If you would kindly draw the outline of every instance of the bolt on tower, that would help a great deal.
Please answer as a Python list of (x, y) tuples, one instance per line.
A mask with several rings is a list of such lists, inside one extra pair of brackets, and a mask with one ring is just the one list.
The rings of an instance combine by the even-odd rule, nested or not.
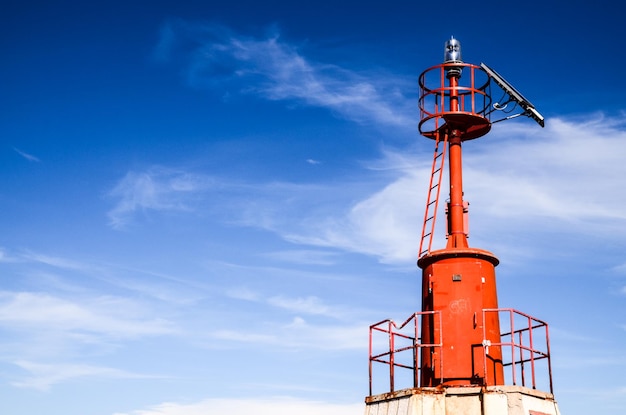
[[(468, 246), (468, 203), (463, 199), (462, 148), (467, 141), (479, 138), (488, 133), (494, 123), (523, 115), (533, 118), (543, 127), (544, 120), (534, 106), (497, 73), (485, 64), (475, 65), (462, 62), (460, 41), (452, 38), (445, 43), (444, 62), (428, 69), (419, 76), (420, 95), (419, 102), (420, 115), (419, 130), (424, 137), (434, 140), (435, 148), (417, 264), (422, 271), (422, 308), (400, 324), (387, 319), (370, 326), (370, 394), (366, 399), (366, 414), (481, 415), (559, 415), (552, 389), (548, 328), (546, 323), (518, 310), (498, 308), (495, 267), (500, 262), (492, 252)], [(440, 202), (444, 171), (448, 173), (449, 197), (445, 202), (446, 243), (444, 248), (432, 250)], [(492, 102), (491, 87), (503, 90), (505, 102)], [(508, 114), (493, 122), (492, 117), (498, 110)], [(509, 115), (516, 107), (521, 111), (514, 115)]]

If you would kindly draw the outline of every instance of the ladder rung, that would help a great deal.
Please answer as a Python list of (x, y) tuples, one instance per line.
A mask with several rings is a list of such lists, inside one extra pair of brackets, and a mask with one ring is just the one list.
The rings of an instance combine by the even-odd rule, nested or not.
[[(419, 250), (419, 257), (430, 252), (431, 245), (435, 227), (436, 209), (437, 204), (441, 187), (442, 172), (444, 168), (447, 143), (447, 135), (445, 135), (441, 141), (439, 134), (436, 134), (436, 141), (431, 173), (431, 187), (427, 199), (425, 216), (431, 213), (431, 216), (426, 218), (423, 223), (422, 234)], [(439, 145), (443, 145), (443, 148), (440, 149)], [(426, 249), (422, 249), (425, 245)]]

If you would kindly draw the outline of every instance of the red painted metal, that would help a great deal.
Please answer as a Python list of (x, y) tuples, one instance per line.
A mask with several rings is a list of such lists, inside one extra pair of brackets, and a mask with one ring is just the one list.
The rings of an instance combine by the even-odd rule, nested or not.
[[(490, 84), (488, 75), (480, 66), (464, 63), (444, 63), (427, 69), (419, 76), (419, 84), (421, 93), (418, 103), (420, 113), (419, 132), (427, 138), (435, 139), (435, 133), (442, 130), (457, 129), (462, 131), (462, 140), (471, 140), (487, 134), (491, 128), (489, 112), (492, 102), (489, 90)], [(449, 71), (456, 68), (462, 69), (464, 75), (454, 79), (455, 85), (447, 84)]]
[(439, 205), (439, 200), (448, 144), (447, 139), (447, 135), (441, 134), (437, 131), (435, 141), (435, 148), (433, 157), (433, 161), (426, 207), (424, 211), (424, 219), (418, 254), (418, 258), (431, 251), (435, 227)]
[[(424, 357), (432, 354), (441, 356), (434, 371), (441, 376), (434, 384), (440, 386), (446, 386), (445, 378), (446, 368), (453, 363), (443, 359), (450, 355), (440, 353), (446, 342), (432, 343), (430, 339), (421, 338), (422, 324), (426, 318), (431, 319), (441, 340), (453, 336), (457, 328), (446, 326), (441, 318), (444, 313), (440, 311), (414, 313), (400, 325), (391, 320), (384, 320), (370, 326), (369, 335), (369, 396), (379, 391), (375, 389), (374, 364), (385, 367), (388, 383), (377, 384), (378, 388), (386, 393), (408, 388), (425, 387), (433, 386), (422, 374), (429, 366), (424, 364)], [(472, 356), (474, 366), (482, 365), (485, 373), (496, 373), (486, 366), (493, 365), (503, 366), (505, 370), (505, 378), (496, 381), (500, 384), (510, 384), (538, 389), (545, 385), (547, 390), (553, 393), (550, 349), (547, 323), (514, 309), (504, 308), (481, 309), (482, 320), (487, 319), (491, 316), (500, 315), (503, 322), (502, 332), (496, 337), (483, 330), (484, 341), (475, 345), (475, 352)], [(506, 351), (498, 360), (491, 351), (501, 349)], [(489, 341), (489, 337), (503, 339), (498, 343)], [(409, 376), (403, 376), (399, 371), (409, 372)], [(484, 383), (491, 384), (489, 379)]]
[[(423, 350), (426, 354), (435, 353), (442, 348), (442, 343), (429, 343), (420, 338), (421, 329), (420, 324), (423, 317), (429, 317), (439, 332), (444, 332), (439, 312), (431, 311), (429, 312), (416, 312), (399, 325), (389, 319), (381, 321), (370, 326), (369, 345), (369, 385), (370, 397), (373, 393), (373, 376), (374, 363), (381, 363), (388, 366), (389, 387), (388, 391), (392, 392), (396, 391), (396, 368), (412, 370), (410, 377), (411, 384), (402, 386), (419, 387), (420, 383), (419, 371), (422, 366), (420, 360)], [(443, 373), (442, 368), (444, 362), (440, 361), (439, 373)], [(410, 378), (404, 377), (405, 381)]]
[[(488, 91), (488, 77), (481, 68), (473, 65), (456, 62), (440, 64), (427, 70), (420, 76), (420, 111), (422, 118), (420, 122), (420, 131), (425, 137), (437, 139), (440, 134), (446, 135), (448, 147), (449, 199), (447, 207), (447, 243), (444, 249), (433, 251), (429, 249), (417, 262), (422, 271), (422, 312), (439, 311), (447, 334), (445, 339), (433, 324), (430, 314), (422, 317), (422, 341), (429, 343), (442, 343), (440, 350), (421, 350), (421, 385), (428, 386), (498, 385), (503, 383), (503, 370), (500, 344), (498, 315), (483, 315), (481, 309), (498, 307), (495, 274), (495, 267), (499, 261), (491, 252), (469, 247), (467, 231), (467, 203), (464, 199), (462, 164), (462, 142), (485, 135), (491, 128), (487, 108), (491, 101)], [(492, 343), (489, 354), (483, 353), (483, 342)], [(436, 130), (429, 130), (429, 125), (434, 125)], [(495, 364), (487, 364), (487, 359)], [(477, 82), (478, 77), (485, 81)]]
[[(485, 308), (498, 308), (497, 300), (495, 270), (498, 260), (490, 252), (478, 249), (453, 247), (435, 251), (421, 258), (418, 263), (422, 270), (422, 311), (440, 311), (443, 326), (447, 328), (445, 337), (432, 326), (429, 318), (423, 317), (421, 338), (424, 342), (444, 344), (439, 353), (422, 353), (421, 384), (427, 386), (497, 385), (503, 382), (503, 368), (501, 364), (485, 365), (482, 344), (486, 340), (495, 345), (500, 342), (498, 315), (483, 316), (481, 310)], [(490, 348), (488, 357), (491, 362), (502, 362), (501, 350), (497, 345)], [(439, 361), (445, 361), (442, 374), (438, 372)]]
[[(371, 396), (374, 363), (388, 365), (389, 388), (392, 393), (398, 388), (398, 369), (413, 370), (410, 377), (411, 387), (487, 386), (504, 385), (507, 378), (511, 378), (514, 385), (537, 388), (536, 366), (547, 362), (547, 379), (552, 393), (552, 378), (547, 324), (526, 314), (510, 309), (498, 309), (495, 268), (500, 262), (490, 251), (470, 247), (468, 243), (468, 203), (464, 199), (462, 149), (464, 143), (487, 134), (491, 128), (490, 76), (481, 67), (454, 60), (431, 67), (419, 76), (420, 133), (436, 143), (417, 265), (422, 269), (422, 310), (399, 325), (388, 319), (370, 326), (370, 392)], [(447, 227), (447, 243), (443, 249), (431, 250), (442, 174), (446, 154), (449, 174), (449, 200), (446, 211)], [(382, 346), (373, 340), (376, 335), (383, 335)], [(545, 341), (545, 350), (535, 346)]]
[[(536, 389), (540, 386), (538, 378), (538, 366), (543, 360), (545, 372), (542, 377), (549, 391), (553, 394), (552, 372), (550, 355), (549, 332), (547, 323), (520, 311), (508, 308), (500, 309), (483, 309), (483, 315), (502, 315), (501, 321), (508, 326), (500, 334), (501, 338), (500, 343), (485, 343), (485, 352), (487, 356), (489, 347), (494, 346), (501, 348), (505, 357), (502, 363), (503, 367), (510, 372), (512, 384)], [(485, 357), (484, 364), (491, 364), (490, 358)], [(511, 353), (508, 357), (506, 352)]]
[[(467, 203), (463, 201), (461, 142), (479, 137), (488, 133), (491, 127), (488, 109), (491, 105), (488, 76), (480, 66), (462, 63), (446, 63), (429, 68), (420, 75), (419, 82), (421, 92), (419, 102), (420, 116), (419, 131), (423, 135), (436, 141), (435, 150), (419, 250), (419, 258), (431, 251), (439, 201), (441, 178), (445, 163), (445, 156), (448, 155), (450, 165), (449, 170), (450, 178), (455, 181), (451, 185), (448, 227), (448, 245), (463, 247), (467, 247)], [(448, 77), (447, 73), (451, 70), (460, 69), (466, 73), (465, 77)], [(440, 152), (439, 147), (442, 142), (445, 148)], [(459, 218), (461, 211), (465, 213), (464, 218)]]

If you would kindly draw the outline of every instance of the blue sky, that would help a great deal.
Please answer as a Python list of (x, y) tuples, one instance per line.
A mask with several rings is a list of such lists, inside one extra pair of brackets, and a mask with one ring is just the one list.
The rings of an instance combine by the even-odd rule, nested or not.
[(415, 265), (433, 146), (417, 132), (418, 75), (443, 59), (443, 44), (452, 34), (462, 42), (464, 61), (489, 64), (521, 90), (547, 119), (544, 130), (526, 117), (495, 124), (488, 136), (464, 145), (465, 194), (470, 203), (470, 245), (494, 252), (501, 261), (497, 271), (500, 305), (521, 310), (550, 323), (556, 399), (565, 415), (626, 412), (626, 207), (626, 124), (622, 70), (626, 60), (618, 45), (623, 21), (612, 2), (446, 2), (439, 6), (407, 2), (232, 2), (54, 2), (4, 1), (0, 18), (0, 137), (0, 412), (10, 414), (172, 415), (210, 413), (361, 414), (368, 390), (367, 327), (385, 318), (401, 321), (420, 308), (420, 271)]

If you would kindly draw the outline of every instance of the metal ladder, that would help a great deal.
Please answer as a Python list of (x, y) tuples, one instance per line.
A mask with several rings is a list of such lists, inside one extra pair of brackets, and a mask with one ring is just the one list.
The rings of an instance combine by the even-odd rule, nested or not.
[[(419, 258), (426, 254), (430, 253), (432, 244), (437, 214), (441, 184), (446, 157), (448, 136), (446, 132), (440, 129), (435, 132), (435, 147), (427, 201), (424, 215), (424, 219), (418, 257)], [(443, 134), (443, 140), (441, 137)]]

